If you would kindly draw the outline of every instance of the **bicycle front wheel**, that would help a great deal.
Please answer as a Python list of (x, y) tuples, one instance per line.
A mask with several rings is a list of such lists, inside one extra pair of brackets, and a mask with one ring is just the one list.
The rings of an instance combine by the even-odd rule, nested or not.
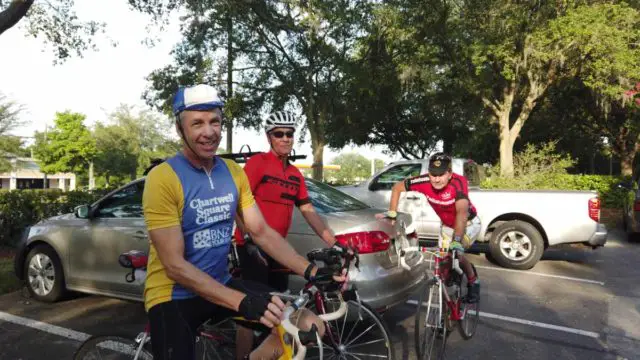
[[(394, 359), (394, 351), (389, 331), (382, 318), (366, 304), (350, 300), (347, 304), (347, 311), (342, 318), (326, 323), (326, 331), (322, 340), (323, 358), (328, 359), (336, 358), (341, 359)], [(306, 359), (319, 359), (319, 346), (309, 344)], [(324, 305), (326, 313), (336, 311), (340, 303), (325, 298)], [(316, 315), (319, 311), (314, 306), (309, 307)]]
[(101, 335), (91, 337), (84, 342), (76, 352), (73, 358), (75, 360), (96, 360), (100, 359), (109, 360), (152, 360), (153, 358), (150, 352), (144, 349), (144, 344), (139, 344), (134, 340), (127, 337), (114, 335)]
[(441, 282), (437, 282), (433, 283), (428, 281), (425, 285), (424, 290), (420, 292), (419, 300), (417, 306), (414, 331), (417, 359), (434, 360), (444, 359), (447, 338), (448, 334), (444, 319), (446, 315), (446, 303), (442, 291), (444, 290)]
[[(466, 298), (469, 294), (466, 294), (466, 286), (463, 285), (467, 283), (467, 278), (465, 274), (461, 282), (461, 289), (464, 289), (462, 299), (461, 310), (464, 318), (460, 321), (459, 328), (460, 333), (462, 337), (466, 340), (471, 339), (475, 333), (478, 325), (480, 312), (479, 307), (480, 303), (480, 299), (475, 303), (471, 304), (466, 302)], [(477, 278), (478, 275), (475, 266), (474, 267), (472, 263), (473, 270)]]

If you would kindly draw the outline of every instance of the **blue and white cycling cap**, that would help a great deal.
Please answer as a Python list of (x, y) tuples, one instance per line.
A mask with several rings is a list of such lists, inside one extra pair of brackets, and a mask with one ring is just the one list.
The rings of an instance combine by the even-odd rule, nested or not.
[(176, 116), (181, 112), (187, 110), (203, 111), (210, 110), (217, 108), (222, 108), (224, 104), (220, 98), (216, 89), (209, 85), (201, 84), (189, 87), (180, 87), (174, 98), (173, 105), (173, 112)]

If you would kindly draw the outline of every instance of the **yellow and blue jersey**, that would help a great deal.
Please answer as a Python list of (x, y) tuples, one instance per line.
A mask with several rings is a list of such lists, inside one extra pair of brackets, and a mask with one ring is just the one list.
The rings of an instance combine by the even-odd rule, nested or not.
[[(226, 284), (231, 278), (228, 268), (228, 256), (236, 212), (254, 205), (254, 200), (246, 175), (240, 166), (233, 161), (216, 157), (213, 168), (210, 172), (192, 165), (181, 152), (152, 169), (147, 176), (143, 196), (143, 206), (146, 225), (148, 231), (180, 225), (185, 243), (184, 252), (185, 259), (220, 283)], [(197, 294), (169, 279), (152, 243), (151, 242), (144, 293), (145, 307), (147, 311), (155, 305), (172, 300), (191, 298)]]

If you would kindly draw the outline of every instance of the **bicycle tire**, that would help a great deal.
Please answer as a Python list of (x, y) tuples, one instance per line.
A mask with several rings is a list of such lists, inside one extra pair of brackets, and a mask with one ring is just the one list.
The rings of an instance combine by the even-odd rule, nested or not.
[(200, 327), (195, 346), (196, 360), (213, 360), (234, 359), (236, 356), (236, 325), (233, 319), (230, 318), (214, 323), (207, 321)]
[[(414, 338), (416, 354), (418, 359), (437, 360), (444, 359), (448, 334), (444, 318), (447, 313), (447, 306), (444, 298), (442, 294), (445, 290), (441, 282), (432, 283), (428, 281), (424, 285), (424, 290), (420, 292), (414, 322)], [(442, 299), (442, 312), (439, 308), (439, 299)], [(423, 303), (428, 304), (423, 307)]]
[[(343, 318), (336, 320), (330, 322), (332, 333), (340, 333), (340, 341), (333, 340), (329, 338), (329, 331), (325, 332), (323, 339), (323, 353), (324, 358), (332, 358), (332, 356), (340, 358), (375, 359), (395, 359), (395, 351), (388, 327), (380, 315), (364, 303), (359, 303), (353, 300), (349, 300), (347, 311)], [(307, 357), (312, 359), (318, 351), (318, 346), (312, 346), (308, 346)], [(326, 313), (336, 310), (337, 304), (329, 303), (325, 302)], [(365, 342), (355, 342), (360, 339), (364, 334), (374, 338)], [(318, 310), (311, 304), (310, 310), (317, 314)], [(361, 311), (362, 321), (358, 315), (358, 310), (359, 306)], [(371, 320), (370, 326), (367, 326), (367, 318)], [(365, 327), (365, 331), (358, 331), (361, 327)], [(368, 351), (363, 354), (364, 350)]]
[(84, 341), (74, 355), (73, 360), (92, 360), (96, 359), (117, 360), (123, 359), (146, 360), (152, 360), (153, 356), (148, 350), (143, 347), (137, 357), (135, 356), (139, 346), (134, 339), (126, 336), (114, 335), (98, 335), (91, 337)]
[[(468, 340), (472, 338), (476, 332), (479, 321), (480, 309), (480, 299), (475, 303), (471, 304), (465, 303), (462, 304), (464, 313), (464, 319), (460, 321), (458, 329), (462, 337), (466, 340)], [(476, 277), (478, 276), (475, 266), (472, 265), (473, 270)], [(466, 280), (466, 274), (462, 283), (463, 285)]]

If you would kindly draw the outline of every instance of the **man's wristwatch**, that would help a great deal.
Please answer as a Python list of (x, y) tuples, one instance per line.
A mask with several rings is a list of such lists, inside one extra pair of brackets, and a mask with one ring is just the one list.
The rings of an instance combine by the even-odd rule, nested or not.
[(312, 281), (313, 279), (311, 273), (313, 269), (316, 266), (312, 263), (310, 263), (305, 270), (304, 274), (304, 278), (308, 281)]
[(386, 217), (393, 219), (395, 219), (397, 216), (397, 212), (392, 210), (390, 210), (385, 213)]
[(461, 243), (462, 243), (463, 237), (463, 236), (458, 235), (454, 235), (453, 240), (454, 241)]

